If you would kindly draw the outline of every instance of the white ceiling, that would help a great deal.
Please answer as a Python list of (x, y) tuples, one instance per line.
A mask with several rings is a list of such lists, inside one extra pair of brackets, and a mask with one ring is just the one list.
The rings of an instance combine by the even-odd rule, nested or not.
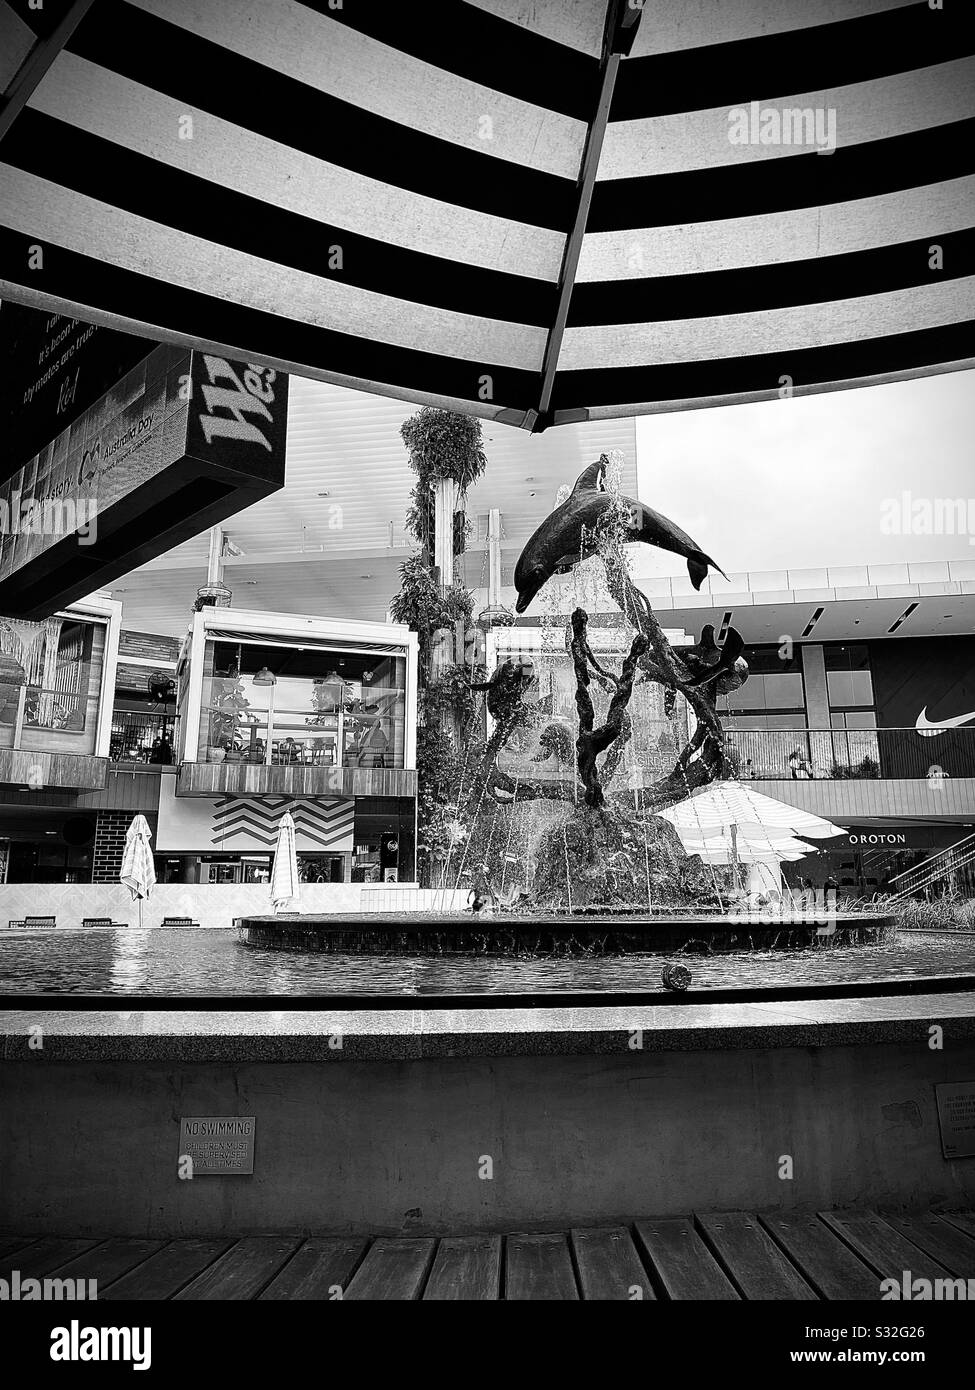
[[(225, 576), (236, 607), (382, 620), (398, 585), (398, 567), (415, 546), (402, 525), (415, 479), (398, 429), (416, 409), (412, 404), (301, 378), (291, 378), (285, 488), (224, 522), (224, 532), (245, 554), (226, 561)], [(468, 497), (468, 515), (473, 518), (497, 507), (502, 513), (505, 569), (509, 571), (523, 544), (551, 508), (559, 489), (602, 453), (617, 449), (624, 455), (624, 489), (632, 495), (637, 490), (635, 421), (623, 419), (564, 427), (538, 435), (483, 421), (487, 471)], [(176, 635), (184, 632), (197, 590), (206, 578), (208, 535), (202, 534), (121, 579), (110, 590), (123, 601), (125, 628)], [(486, 580), (483, 547), (464, 557), (465, 582), (473, 589)]]

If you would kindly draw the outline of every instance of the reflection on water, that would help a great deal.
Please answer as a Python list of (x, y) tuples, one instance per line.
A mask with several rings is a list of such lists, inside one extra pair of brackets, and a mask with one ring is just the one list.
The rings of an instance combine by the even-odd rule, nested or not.
[[(180, 995), (209, 994), (279, 996), (354, 993), (432, 994), (462, 992), (505, 993), (559, 991), (661, 990), (660, 969), (667, 955), (549, 959), (301, 955), (244, 946), (232, 929), (125, 928), (0, 934), (0, 992)], [(975, 936), (901, 934), (885, 945), (852, 946), (818, 950), (739, 953), (687, 960), (697, 986), (723, 987), (824, 983), (963, 973), (975, 970)]]

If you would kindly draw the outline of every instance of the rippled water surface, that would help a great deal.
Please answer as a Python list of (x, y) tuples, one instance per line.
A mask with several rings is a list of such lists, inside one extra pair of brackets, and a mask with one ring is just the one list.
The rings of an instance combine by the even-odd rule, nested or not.
[[(109, 929), (0, 933), (0, 993), (64, 993), (178, 995), (210, 994), (283, 996), (352, 993), (416, 994), (572, 991), (661, 990), (660, 970), (668, 954), (552, 959), (524, 959), (293, 954), (245, 946), (233, 929)], [(901, 933), (886, 944), (789, 951), (734, 953), (686, 959), (698, 987), (793, 985), (955, 975), (975, 971), (975, 935), (913, 935)]]

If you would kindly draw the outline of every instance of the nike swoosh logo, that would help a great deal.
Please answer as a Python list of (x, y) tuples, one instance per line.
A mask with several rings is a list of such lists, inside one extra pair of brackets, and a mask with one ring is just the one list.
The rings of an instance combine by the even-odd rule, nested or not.
[(939, 721), (930, 721), (926, 716), (926, 705), (917, 717), (916, 728), (920, 735), (926, 737), (932, 737), (948, 729), (959, 727), (975, 719), (975, 711), (950, 719)]

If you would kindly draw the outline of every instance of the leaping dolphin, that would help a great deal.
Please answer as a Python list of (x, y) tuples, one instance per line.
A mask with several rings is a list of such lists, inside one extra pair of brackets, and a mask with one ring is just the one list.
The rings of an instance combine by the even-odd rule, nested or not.
[(525, 545), (515, 568), (514, 583), (518, 593), (516, 611), (521, 615), (554, 572), (568, 568), (595, 552), (594, 533), (611, 508), (620, 508), (626, 540), (641, 541), (686, 558), (689, 576), (695, 589), (699, 589), (711, 566), (727, 578), (722, 569), (680, 528), (667, 518), (637, 500), (626, 497), (618, 498), (604, 489), (608, 461), (605, 454), (598, 461), (588, 466), (578, 478), (570, 496), (545, 519)]

